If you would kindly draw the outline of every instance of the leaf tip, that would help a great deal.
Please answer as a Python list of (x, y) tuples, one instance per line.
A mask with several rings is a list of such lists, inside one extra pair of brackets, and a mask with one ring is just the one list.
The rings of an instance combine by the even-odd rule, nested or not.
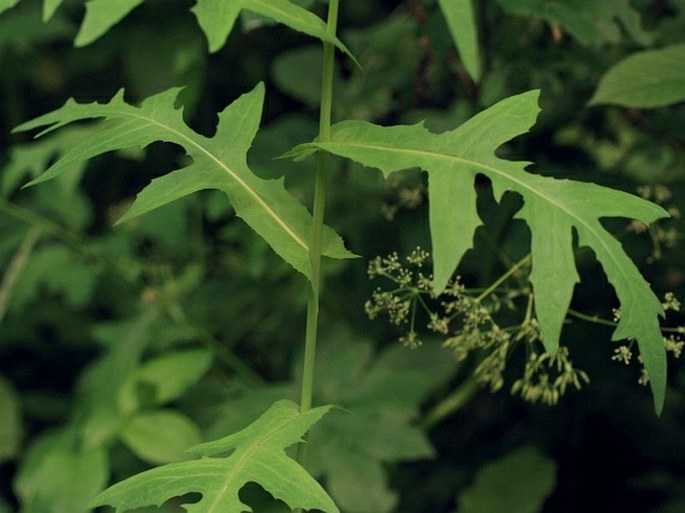
[(586, 102), (586, 106), (589, 107), (595, 107), (605, 102), (600, 98), (602, 97), (598, 97), (597, 90), (590, 99)]
[(44, 174), (36, 178), (35, 178), (22, 186), (21, 185), (21, 190), (29, 188), (39, 184), (48, 180), (50, 178), (45, 178), (45, 172)]
[(656, 395), (654, 395), (654, 401), (655, 413), (657, 417), (660, 417), (663, 411), (664, 404), (665, 400), (665, 396), (662, 394), (663, 395), (659, 398), (658, 399)]
[(540, 109), (541, 111), (540, 104), (541, 90), (542, 89), (538, 88), (536, 89), (532, 89), (524, 93), (522, 93), (522, 96), (529, 96), (534, 99), (536, 104), (539, 110)]
[(263, 98), (265, 94), (265, 85), (264, 81), (259, 81), (253, 89), (254, 94), (258, 96), (263, 99)]

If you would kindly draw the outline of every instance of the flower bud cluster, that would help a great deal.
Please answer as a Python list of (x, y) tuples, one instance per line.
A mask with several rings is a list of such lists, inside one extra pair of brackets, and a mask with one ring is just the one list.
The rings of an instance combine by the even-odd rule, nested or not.
[[(471, 357), (477, 358), (474, 374), (479, 383), (495, 393), (504, 387), (507, 364), (515, 349), (524, 348), (528, 357), (522, 377), (514, 382), (510, 392), (520, 395), (526, 401), (556, 404), (570, 386), (580, 390), (581, 384), (589, 381), (586, 373), (573, 367), (567, 348), (560, 348), (555, 357), (545, 353), (541, 343), (538, 323), (532, 315), (532, 296), (527, 288), (483, 293), (467, 290), (458, 276), (451, 280), (439, 298), (433, 293), (432, 276), (425, 271), (431, 256), (421, 248), (417, 248), (403, 260), (395, 253), (385, 257), (377, 257), (369, 263), (368, 274), (371, 279), (382, 278), (393, 285), (385, 289), (378, 287), (366, 303), (365, 309), (371, 319), (385, 315), (394, 326), (406, 326), (406, 332), (398, 339), (404, 346), (414, 349), (421, 345), (420, 331), (426, 331), (444, 337), (443, 346), (450, 349), (459, 362)], [(498, 312), (504, 309), (515, 310), (515, 299), (528, 298), (528, 306), (525, 318), (520, 324), (502, 327), (496, 319)], [(417, 326), (420, 318), (424, 327)]]
[(589, 377), (584, 371), (574, 368), (569, 356), (569, 351), (567, 347), (560, 347), (555, 356), (545, 353), (531, 352), (526, 363), (523, 377), (514, 382), (511, 390), (512, 394), (519, 394), (523, 399), (534, 403), (539, 401), (548, 405), (556, 405), (561, 397), (565, 394), (567, 387), (572, 386), (579, 391), (584, 383), (589, 383)]
[(638, 194), (647, 200), (652, 201), (664, 207), (670, 215), (671, 219), (664, 220), (653, 224), (649, 227), (638, 221), (634, 221), (629, 225), (628, 229), (636, 233), (640, 233), (649, 231), (652, 241), (653, 248), (652, 253), (648, 261), (652, 262), (662, 258), (662, 248), (671, 249), (675, 248), (679, 241), (683, 239), (683, 234), (673, 220), (681, 219), (681, 213), (676, 205), (672, 203), (673, 195), (672, 191), (666, 186), (657, 184), (658, 185), (645, 185), (637, 188)]
[[(666, 352), (672, 354), (674, 358), (679, 359), (685, 347), (685, 325), (674, 328), (661, 328), (667, 335), (663, 336), (663, 342)], [(624, 363), (626, 365), (630, 365), (633, 355), (633, 348), (636, 341), (630, 338), (627, 343), (614, 348), (612, 360)], [(667, 292), (664, 296), (662, 306), (665, 312), (671, 311), (676, 313), (681, 311), (681, 303), (673, 292)], [(644, 363), (642, 357), (638, 355), (637, 360), (641, 367), (638, 383), (646, 386), (649, 382), (649, 375), (644, 367)], [(621, 317), (620, 309), (614, 309), (614, 322), (618, 322)]]

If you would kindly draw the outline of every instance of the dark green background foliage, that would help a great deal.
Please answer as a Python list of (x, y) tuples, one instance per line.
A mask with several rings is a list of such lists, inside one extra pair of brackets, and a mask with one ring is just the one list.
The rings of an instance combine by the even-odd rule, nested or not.
[[(75, 125), (29, 146), (29, 135), (9, 133), (18, 124), (61, 106), (68, 99), (106, 102), (123, 86), (130, 104), (177, 85), (186, 87), (179, 97), (187, 124), (208, 137), (216, 130), (217, 112), (263, 80), (267, 90), (262, 125), (248, 156), (249, 167), (264, 179), (285, 176), (286, 188), (305, 204), (311, 205), (313, 159), (295, 162), (273, 158), (316, 137), (321, 53), (319, 42), (249, 13), (243, 13), (224, 48), (211, 54), (186, 0), (148, 0), (94, 43), (77, 49), (72, 44), (83, 13), (83, 2), (66, 0), (49, 23), (41, 23), (42, 1), (24, 0), (0, 15), (0, 366), (0, 513), (78, 513), (105, 486), (154, 465), (184, 459), (187, 447), (237, 431), (256, 418), (277, 398), (297, 400), (307, 284), (240, 220), (218, 191), (204, 191), (114, 227), (114, 223), (148, 181), (184, 164), (185, 154), (177, 145), (154, 143), (144, 151), (125, 150), (106, 154), (48, 184), (21, 190), (61, 153), (92, 133), (91, 125)], [(555, 407), (529, 404), (507, 392), (526, 362), (518, 352), (507, 365), (508, 386), (496, 393), (471, 387), (470, 377), (478, 361), (456, 362), (432, 334), (423, 333), (424, 346), (413, 351), (396, 343), (404, 328), (367, 318), (363, 306), (378, 284), (367, 279), (367, 262), (376, 256), (430, 247), (425, 177), (411, 170), (384, 179), (350, 161), (334, 160), (326, 219), (361, 259), (326, 261), (321, 309), (322, 337), (314, 403), (340, 405), (312, 431), (310, 467), (344, 512), (673, 512), (685, 510), (685, 373), (671, 357), (665, 408), (657, 419), (648, 390), (637, 384), (640, 367), (612, 361), (611, 327), (570, 317), (561, 337), (576, 366), (590, 375), (590, 385), (568, 392)], [(334, 119), (358, 119), (384, 125), (422, 121), (434, 132), (449, 130), (503, 98), (539, 87), (542, 112), (533, 131), (499, 150), (507, 159), (533, 161), (538, 174), (594, 182), (632, 193), (640, 190), (672, 212), (685, 212), (685, 59), (673, 68), (676, 95), (663, 105), (607, 106), (619, 94), (610, 88), (646, 79), (630, 68), (594, 96), (601, 79), (616, 62), (646, 49), (682, 45), (685, 40), (685, 0), (487, 0), (475, 1), (483, 68), (481, 81), (474, 82), (462, 64), (437, 0), (342, 0), (339, 34), (365, 71), (340, 56), (336, 70)], [(529, 251), (530, 235), (524, 222), (511, 219), (522, 203), (513, 193), (496, 203), (487, 178), (477, 180), (478, 210), (484, 223), (458, 271), (467, 287), (486, 287)], [(640, 234), (628, 229), (626, 220), (604, 220), (660, 297), (669, 291), (685, 298), (685, 265), (682, 220), (677, 215)], [(592, 252), (580, 249), (576, 257), (581, 278), (571, 305), (574, 310), (610, 321), (617, 300)], [(259, 513), (284, 510), (257, 487), (249, 484), (240, 496)], [(463, 391), (463, 404), (436, 418), (433, 408), (456, 390)], [(670, 311), (662, 326), (683, 326), (683, 314)], [(324, 17), (325, 1), (296, 1)]]

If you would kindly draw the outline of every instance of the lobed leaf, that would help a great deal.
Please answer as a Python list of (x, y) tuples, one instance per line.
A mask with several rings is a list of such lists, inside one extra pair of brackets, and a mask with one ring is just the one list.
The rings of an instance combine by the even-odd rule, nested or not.
[(652, 50), (636, 53), (622, 60), (612, 67), (602, 78), (597, 89), (589, 103), (590, 105), (605, 104), (611, 104), (637, 108), (650, 108), (666, 106), (673, 103), (685, 101), (685, 44), (679, 44), (670, 46), (657, 50)]
[[(325, 22), (313, 13), (289, 0), (196, 0), (196, 5), (190, 9), (196, 15), (199, 24), (208, 40), (210, 52), (216, 52), (224, 45), (238, 17), (243, 9), (271, 19), (286, 26), (334, 45), (344, 52), (356, 63), (356, 59), (338, 38), (328, 33)], [(134, 9), (146, 0), (89, 0), (85, 3), (86, 13), (74, 42), (75, 46), (80, 47), (88, 45), (102, 36), (129, 14)], [(48, 22), (62, 4), (64, 0), (43, 0), (43, 20)], [(0, 13), (16, 5), (19, 0), (0, 0)]]
[[(239, 490), (249, 482), (256, 482), (276, 498), (284, 501), (290, 508), (317, 509), (330, 513), (338, 513), (338, 509), (322, 487), (297, 463), (284, 452), (286, 448), (301, 441), (307, 430), (330, 410), (329, 406), (319, 407), (300, 414), (297, 405), (289, 401), (283, 400), (275, 403), (256, 421), (241, 431), (222, 439), (193, 447), (190, 452), (204, 457), (197, 460), (169, 464), (140, 473), (114, 485), (97, 496), (89, 506), (110, 505), (121, 511), (152, 505), (159, 506), (171, 498), (191, 492), (203, 494), (198, 503), (183, 505), (188, 513), (238, 513), (252, 510), (239, 499)], [(208, 457), (228, 451), (234, 451), (227, 457)]]
[[(436, 389), (447, 382), (457, 368), (454, 359), (446, 358), (441, 345), (427, 342), (418, 351), (408, 351), (397, 344), (375, 355), (372, 341), (340, 325), (323, 331), (317, 353), (317, 365), (314, 383), (314, 402), (339, 405), (340, 409), (325, 417), (310, 434), (308, 441), (309, 446), (308, 469), (313, 475), (325, 479), (327, 489), (339, 507), (347, 513), (389, 513), (398, 501), (398, 494), (390, 487), (386, 466), (433, 457), (435, 452), (424, 430), (414, 422), (420, 416), (421, 406)], [(300, 359), (296, 359), (291, 380), (247, 391), (243, 390), (220, 405), (220, 413), (214, 420), (210, 432), (217, 436), (236, 429), (252, 420), (276, 398), (299, 398), (302, 369)]]
[(596, 185), (535, 175), (525, 172), (526, 163), (508, 161), (495, 157), (495, 149), (505, 142), (529, 130), (538, 116), (538, 91), (531, 91), (504, 100), (475, 116), (451, 132), (432, 134), (422, 125), (383, 127), (360, 121), (348, 121), (334, 125), (330, 142), (303, 145), (290, 152), (291, 156), (318, 148), (382, 170), (385, 176), (402, 169), (419, 167), (427, 171), (429, 178), (429, 213), (434, 262), (434, 287), (437, 294), (442, 291), (466, 251), (472, 247), (473, 235), (480, 222), (476, 209), (475, 176), (482, 173), (491, 180), (495, 197), (499, 201), (505, 191), (515, 191), (523, 197), (525, 203), (515, 217), (526, 220), (532, 233), (532, 272), (530, 277), (535, 293), (535, 307), (546, 351), (556, 353), (563, 323), (578, 275), (575, 267), (573, 249), (573, 230), (578, 234), (579, 244), (592, 248), (616, 291), (624, 314), (612, 337), (618, 339), (633, 337), (637, 339), (651, 382), (656, 409), (660, 412), (664, 399), (666, 376), (666, 359), (657, 317), (664, 314), (661, 304), (622, 247), (602, 225), (599, 218), (620, 217), (636, 219), (648, 224), (669, 214), (660, 207), (635, 196)]
[(197, 17), (200, 26), (208, 39), (210, 52), (216, 52), (224, 45), (242, 9), (270, 18), (291, 28), (317, 38), (337, 47), (354, 59), (348, 49), (334, 36), (327, 32), (326, 25), (321, 18), (288, 0), (196, 0), (196, 5), (191, 9)]
[[(47, 168), (50, 162), (54, 159), (56, 154), (62, 154), (93, 132), (93, 127), (72, 126), (51, 137), (38, 142), (19, 145), (15, 145), (9, 150), (10, 158), (0, 177), (0, 194), (7, 198), (18, 189), (20, 185), (26, 181), (27, 177), (36, 178)], [(83, 162), (78, 168), (71, 172), (71, 177), (75, 179), (74, 189), (77, 188), (80, 176), (85, 167)], [(69, 194), (73, 198), (77, 191), (70, 189)]]
[[(100, 130), (76, 144), (30, 185), (41, 183), (61, 175), (87, 160), (107, 152), (128, 147), (144, 147), (156, 141), (172, 142), (183, 147), (192, 159), (192, 164), (153, 180), (137, 197), (132, 207), (118, 222), (125, 221), (202, 189), (217, 189), (226, 193), (237, 213), (286, 261), (309, 278), (311, 274), (308, 241), (312, 222), (310, 214), (285, 188), (282, 180), (264, 180), (252, 173), (247, 164), (246, 155), (258, 128), (265, 89), (261, 83), (251, 92), (244, 95), (220, 113), (217, 131), (214, 137), (207, 138), (191, 130), (183, 120), (182, 112), (173, 106), (180, 89), (175, 88), (148, 98), (138, 108), (125, 103), (122, 90), (107, 104), (79, 104), (70, 99), (62, 108), (20, 125), (16, 130), (27, 130), (48, 126), (39, 136), (60, 128), (75, 121), (97, 118), (106, 118)], [(323, 255), (334, 258), (348, 258), (354, 256), (346, 250), (340, 237), (326, 226), (323, 242)]]
[(476, 82), (480, 80), (481, 76), (481, 66), (477, 28), (473, 7), (472, 0), (439, 0), (439, 4), (446, 20), (453, 39), (457, 47), (465, 68), (469, 74)]

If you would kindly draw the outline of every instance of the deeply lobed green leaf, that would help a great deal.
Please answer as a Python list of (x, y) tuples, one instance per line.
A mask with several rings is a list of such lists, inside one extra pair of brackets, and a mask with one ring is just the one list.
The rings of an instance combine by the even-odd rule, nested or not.
[(214, 52), (220, 49), (225, 43), (240, 13), (244, 9), (274, 20), (291, 28), (309, 35), (336, 46), (354, 59), (349, 51), (337, 38), (327, 32), (325, 23), (318, 16), (287, 0), (196, 0), (196, 5), (191, 9), (197, 17), (200, 26), (208, 39), (210, 52)]
[(289, 155), (303, 154), (317, 148), (381, 169), (385, 176), (402, 169), (419, 167), (427, 171), (429, 178), (430, 224), (434, 263), (434, 286), (436, 293), (442, 291), (466, 251), (472, 247), (474, 230), (481, 224), (476, 208), (475, 176), (482, 173), (491, 180), (495, 197), (498, 201), (506, 191), (515, 191), (523, 197), (525, 203), (515, 217), (526, 220), (532, 233), (532, 272), (530, 277), (535, 293), (535, 308), (547, 352), (556, 353), (563, 322), (578, 278), (573, 255), (573, 231), (577, 232), (579, 244), (591, 248), (602, 265), (620, 300), (623, 315), (614, 334), (614, 339), (636, 337), (650, 377), (656, 409), (660, 412), (664, 399), (666, 376), (666, 359), (657, 317), (664, 313), (661, 304), (619, 243), (601, 224), (600, 217), (622, 217), (636, 219), (648, 224), (669, 214), (660, 207), (635, 196), (596, 185), (535, 175), (525, 171), (526, 163), (508, 161), (495, 157), (495, 151), (501, 144), (529, 130), (539, 114), (537, 91), (531, 91), (504, 100), (475, 116), (454, 130), (441, 134), (432, 134), (422, 125), (383, 127), (364, 122), (348, 121), (334, 125), (330, 142), (301, 145)]
[[(256, 176), (247, 166), (246, 155), (258, 128), (263, 103), (264, 87), (260, 84), (252, 91), (244, 95), (219, 114), (219, 123), (214, 137), (207, 138), (191, 130), (183, 120), (182, 112), (173, 106), (180, 89), (172, 89), (149, 98), (138, 108), (125, 103), (122, 90), (107, 104), (80, 104), (70, 100), (61, 108), (21, 125), (17, 130), (27, 130), (47, 126), (41, 135), (76, 121), (98, 118), (106, 118), (101, 129), (76, 144), (38, 178), (30, 183), (37, 184), (59, 176), (87, 160), (109, 151), (131, 147), (144, 147), (156, 141), (172, 142), (182, 146), (193, 160), (191, 164), (154, 180), (138, 195), (134, 204), (119, 222), (127, 220), (202, 189), (219, 189), (227, 194), (238, 216), (242, 218), (286, 261), (309, 278), (311, 274), (308, 241), (312, 222), (310, 214), (285, 188), (282, 180), (264, 180)], [(334, 231), (326, 227), (323, 238), (323, 255), (334, 258), (347, 258), (352, 257)]]
[[(188, 513), (238, 513), (252, 510), (239, 499), (239, 490), (249, 482), (256, 482), (276, 498), (284, 501), (290, 508), (317, 509), (330, 513), (338, 513), (338, 509), (320, 485), (298, 464), (284, 453), (285, 448), (301, 441), (307, 430), (330, 410), (329, 406), (314, 408), (300, 415), (297, 405), (284, 399), (275, 403), (258, 419), (243, 430), (219, 440), (192, 447), (191, 452), (204, 457), (197, 460), (169, 464), (140, 473), (114, 485), (97, 496), (90, 506), (110, 505), (121, 511), (152, 505), (160, 505), (170, 498), (193, 492), (203, 494), (198, 503), (183, 505)], [(228, 457), (209, 457), (232, 450)]]
[[(327, 489), (339, 507), (347, 513), (389, 513), (400, 499), (391, 486), (386, 466), (393, 467), (400, 463), (429, 458), (435, 454), (426, 432), (414, 422), (420, 415), (421, 406), (430, 394), (449, 380), (456, 368), (454, 360), (446, 358), (441, 344), (425, 343), (418, 351), (408, 351), (398, 344), (375, 354), (371, 341), (341, 325), (324, 331), (317, 352), (318, 363), (314, 383), (315, 403), (339, 405), (343, 411), (335, 411), (320, 422), (309, 436), (308, 470), (315, 476), (325, 479)], [(222, 404), (211, 431), (216, 436), (236, 429), (255, 418), (277, 398), (299, 398), (302, 369), (297, 358), (292, 380), (246, 391)]]
[[(327, 32), (325, 23), (313, 13), (288, 0), (196, 0), (195, 6), (191, 9), (197, 17), (199, 25), (207, 37), (210, 52), (216, 52), (224, 45), (235, 24), (235, 22), (243, 9), (268, 18), (333, 45), (339, 48), (354, 60), (353, 56), (340, 40)], [(85, 3), (86, 13), (74, 42), (76, 46), (86, 46), (101, 37), (146, 0), (89, 0)], [(43, 0), (43, 20), (50, 20), (64, 0)], [(0, 13), (14, 6), (20, 0), (0, 0)]]
[[(3, 170), (3, 174), (0, 178), (0, 192), (4, 197), (8, 197), (25, 182), (27, 175), (34, 178), (40, 175), (48, 166), (56, 154), (62, 154), (89, 135), (93, 131), (93, 127), (73, 126), (60, 132), (51, 138), (47, 138), (39, 142), (33, 142), (28, 144), (16, 145), (10, 149), (10, 160)], [(75, 190), (80, 180), (85, 163), (78, 167), (69, 174), (75, 183), (69, 183), (74, 187), (68, 191), (73, 202)]]

